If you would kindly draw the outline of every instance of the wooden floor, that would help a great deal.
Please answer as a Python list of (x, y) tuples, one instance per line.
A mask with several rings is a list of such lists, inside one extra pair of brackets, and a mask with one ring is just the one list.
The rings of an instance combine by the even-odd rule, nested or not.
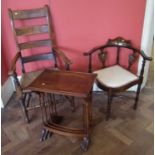
[[(40, 110), (32, 111), (30, 112), (31, 122), (30, 124), (25, 123), (22, 114), (20, 107), (13, 96), (6, 108), (2, 110), (2, 155), (83, 155), (149, 155), (153, 155), (153, 113), (154, 100), (153, 97), (153, 78), (148, 80), (149, 81), (146, 87), (142, 91), (140, 95), (139, 106), (136, 112), (132, 108), (134, 101), (133, 99), (135, 95), (133, 92), (128, 92), (120, 94), (121, 96), (114, 98), (112, 108), (112, 117), (109, 121), (105, 121), (105, 111), (107, 98), (106, 94), (100, 93), (94, 93), (93, 98), (93, 118), (94, 126), (92, 131), (91, 140), (91, 144), (89, 149), (86, 153), (82, 153), (79, 146), (80, 140), (73, 137), (66, 137), (54, 134), (51, 138), (43, 142), (38, 141), (40, 137), (42, 126), (41, 119)], [(76, 127), (81, 125), (80, 122), (82, 121), (81, 114), (81, 100), (76, 99), (76, 112), (72, 113), (68, 102), (58, 104), (59, 114), (65, 116), (63, 124)], [(36, 102), (34, 97), (34, 100), (31, 102)]]

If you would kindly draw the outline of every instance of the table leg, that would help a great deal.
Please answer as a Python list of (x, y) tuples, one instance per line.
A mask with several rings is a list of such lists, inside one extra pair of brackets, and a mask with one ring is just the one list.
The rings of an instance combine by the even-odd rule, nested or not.
[(52, 103), (52, 109), (53, 113), (51, 115), (52, 122), (56, 123), (57, 124), (61, 123), (63, 119), (63, 117), (58, 115), (57, 108), (57, 104), (54, 94), (49, 94), (51, 105)]
[(85, 135), (83, 138), (82, 142), (81, 142), (80, 146), (82, 150), (83, 151), (87, 151), (90, 143), (89, 131), (92, 119), (91, 104), (92, 97), (90, 94), (88, 97), (84, 99), (85, 101), (83, 108), (84, 125), (84, 129)]
[(89, 115), (89, 125), (91, 128), (92, 124), (92, 92), (90, 92), (89, 101), (88, 100), (89, 103), (88, 108), (89, 106), (89, 111), (88, 109)]
[(71, 108), (72, 112), (75, 112), (75, 102), (74, 97), (71, 97), (70, 101), (71, 103)]

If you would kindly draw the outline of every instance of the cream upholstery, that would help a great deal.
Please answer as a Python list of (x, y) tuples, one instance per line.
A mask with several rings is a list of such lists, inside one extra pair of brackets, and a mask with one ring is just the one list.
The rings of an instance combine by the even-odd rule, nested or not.
[(98, 70), (93, 73), (97, 73), (97, 80), (102, 84), (108, 87), (115, 88), (117, 88), (125, 85), (136, 80), (138, 80), (138, 77), (122, 67), (118, 65), (116, 65), (114, 66), (109, 67), (99, 70)]

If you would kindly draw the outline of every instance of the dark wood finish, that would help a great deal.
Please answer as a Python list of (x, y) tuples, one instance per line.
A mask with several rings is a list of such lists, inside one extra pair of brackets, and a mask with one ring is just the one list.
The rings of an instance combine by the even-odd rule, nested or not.
[(23, 63), (26, 63), (34, 61), (43, 60), (50, 60), (54, 59), (54, 57), (52, 53), (51, 52), (49, 53), (44, 53), (44, 55), (40, 54), (35, 55), (31, 56), (27, 56), (23, 58)]
[[(87, 151), (89, 143), (90, 128), (92, 119), (91, 104), (92, 97), (91, 96), (91, 91), (93, 84), (94, 81), (96, 77), (96, 74), (82, 73), (78, 72), (62, 71), (58, 71), (44, 70), (38, 77), (38, 78), (33, 81), (28, 87), (27, 89), (40, 93), (40, 103), (42, 111), (42, 118), (44, 126), (44, 127), (47, 131), (57, 133), (62, 135), (71, 136), (83, 137), (83, 140), (81, 144), (81, 148), (83, 151)], [(45, 95), (41, 94), (44, 93), (48, 93), (53, 94), (53, 98), (55, 93), (56, 94), (67, 96), (84, 98), (83, 107), (83, 121), (84, 119), (83, 129), (76, 129), (72, 128), (64, 127), (53, 122), (52, 119), (52, 113), (48, 111), (45, 107), (45, 106), (47, 102), (45, 99)], [(51, 103), (55, 103), (54, 99)]]
[(21, 50), (26, 49), (34, 48), (44, 46), (51, 46), (51, 42), (48, 38), (47, 40), (42, 40), (32, 41), (21, 43), (20, 42), (19, 47)]
[(116, 59), (117, 63), (118, 64), (119, 64), (120, 54), (120, 47), (118, 47), (117, 50), (117, 61)]
[(33, 26), (30, 26), (18, 28), (15, 29), (17, 36), (26, 35), (32, 35), (42, 33), (48, 33), (48, 25), (37, 25)]
[(22, 10), (16, 10), (12, 11), (12, 15), (14, 20), (22, 20), (35, 18), (46, 17), (47, 15), (47, 13), (45, 9), (43, 8), (38, 8), (36, 9)]
[(129, 59), (128, 62), (129, 62), (128, 66), (128, 70), (130, 70), (133, 63), (134, 64), (138, 58), (139, 57), (135, 54), (137, 53), (131, 53), (133, 54), (129, 54), (128, 59)]
[[(88, 62), (88, 71), (89, 73), (93, 72), (92, 62), (93, 60), (92, 58), (94, 53), (99, 52), (97, 51), (102, 51), (103, 55), (102, 56), (100, 52), (99, 55), (99, 61), (103, 61), (103, 68), (105, 67), (104, 63), (105, 64), (108, 53), (108, 48), (115, 48), (117, 56), (116, 57), (116, 64), (120, 65), (120, 51), (123, 51), (123, 49), (127, 49), (131, 50), (132, 53), (128, 55), (128, 68), (125, 68), (130, 71), (132, 66), (139, 58), (139, 56), (142, 56), (143, 60), (143, 63), (141, 69), (140, 75), (139, 75), (137, 80), (134, 81), (120, 87), (115, 88), (107, 87), (97, 80), (96, 79), (96, 84), (97, 84), (99, 88), (108, 92), (108, 102), (106, 115), (106, 119), (108, 120), (110, 115), (111, 107), (111, 95), (114, 93), (123, 91), (133, 86), (138, 84), (135, 101), (134, 108), (135, 110), (137, 107), (141, 85), (143, 81), (143, 76), (145, 65), (146, 60), (151, 62), (152, 58), (147, 56), (144, 52), (137, 48), (135, 48), (130, 40), (125, 40), (125, 39), (121, 37), (116, 37), (118, 38), (110, 39), (108, 40), (106, 44), (96, 47), (85, 53), (84, 52), (84, 56), (88, 56), (89, 57)], [(113, 73), (111, 73), (111, 76), (113, 76)], [(107, 65), (106, 67), (108, 67)]]
[(101, 49), (101, 52), (97, 55), (99, 56), (99, 60), (100, 60), (103, 66), (104, 67), (105, 67), (105, 63), (107, 55), (107, 52), (103, 51), (103, 49)]
[[(92, 87), (92, 84), (96, 76), (96, 74), (82, 73), (78, 72), (64, 71), (56, 71), (46, 70), (40, 74), (38, 78), (31, 83), (31, 85), (26, 89), (30, 89), (34, 91), (49, 92), (51, 91), (56, 94), (60, 94), (64, 95), (82, 97), (86, 97), (89, 93)], [(86, 82), (87, 80), (87, 84)]]
[[(21, 88), (20, 83), (18, 80), (17, 75), (16, 69), (17, 61), (19, 60), (21, 64), (21, 68), (22, 74), (27, 74), (26, 68), (25, 67), (25, 63), (30, 63), (36, 61), (41, 61), (50, 60), (55, 63), (51, 63), (54, 64), (51, 68), (59, 68), (60, 64), (59, 66), (57, 59), (60, 58), (64, 64), (64, 68), (65, 70), (69, 70), (72, 63), (62, 51), (55, 45), (53, 45), (53, 34), (51, 29), (52, 27), (51, 22), (51, 18), (49, 9), (47, 5), (43, 6), (45, 7), (40, 8), (24, 10), (14, 10), (8, 9), (9, 17), (10, 17), (11, 25), (16, 45), (17, 49), (17, 52), (14, 58), (13, 58), (11, 67), (9, 73), (10, 76), (13, 77), (16, 89), (17, 96), (20, 100), (20, 103), (23, 103), (23, 111), (25, 111), (26, 119), (29, 120), (27, 116), (27, 110), (25, 109), (29, 109), (27, 102), (23, 96), (28, 96), (27, 92), (29, 92), (29, 90), (25, 91), (22, 90), (25, 88)], [(18, 21), (22, 22), (22, 20), (27, 20), (27, 22), (30, 18), (32, 20), (38, 18), (45, 18), (45, 23), (42, 25), (35, 25), (29, 26), (25, 24), (23, 26), (17, 27), (16, 22), (14, 21)], [(48, 46), (50, 52), (48, 53), (43, 51), (42, 53), (38, 54), (34, 54), (27, 56), (23, 56), (23, 50), (27, 49), (36, 48), (42, 47), (43, 46)], [(30, 37), (37, 34), (41, 34), (43, 33), (47, 33), (49, 37), (49, 38), (44, 39), (40, 38), (40, 40), (35, 40), (29, 41), (29, 38), (28, 38), (26, 42), (21, 42), (20, 43), (19, 36), (21, 40), (21, 37), (27, 38), (26, 37)]]

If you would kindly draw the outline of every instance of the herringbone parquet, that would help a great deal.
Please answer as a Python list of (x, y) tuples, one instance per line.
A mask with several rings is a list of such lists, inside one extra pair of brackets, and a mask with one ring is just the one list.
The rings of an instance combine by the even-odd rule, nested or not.
[[(112, 117), (109, 121), (105, 121), (105, 111), (107, 100), (107, 95), (101, 92), (94, 93), (93, 98), (93, 122), (94, 126), (92, 131), (91, 140), (91, 144), (89, 149), (86, 153), (82, 153), (79, 147), (80, 141), (79, 139), (66, 137), (54, 134), (51, 138), (41, 143), (39, 140), (42, 127), (41, 118), (41, 114), (39, 109), (30, 112), (31, 120), (30, 124), (25, 123), (22, 116), (22, 112), (18, 104), (13, 97), (10, 101), (6, 108), (2, 110), (2, 151), (2, 155), (82, 155), (80, 154), (87, 155), (153, 155), (153, 109), (154, 105), (153, 94), (153, 81), (151, 80), (147, 85), (142, 91), (140, 95), (139, 106), (136, 112), (132, 108), (134, 101), (135, 93), (131, 92), (122, 93), (121, 95), (113, 99), (112, 112)], [(59, 113), (65, 117), (63, 124), (76, 127), (76, 126), (80, 126), (81, 118), (81, 108), (80, 104), (81, 100), (76, 99), (76, 112), (72, 113), (70, 109), (69, 103), (59, 103), (58, 105)], [(34, 100), (31, 102), (35, 102), (35, 98)]]

